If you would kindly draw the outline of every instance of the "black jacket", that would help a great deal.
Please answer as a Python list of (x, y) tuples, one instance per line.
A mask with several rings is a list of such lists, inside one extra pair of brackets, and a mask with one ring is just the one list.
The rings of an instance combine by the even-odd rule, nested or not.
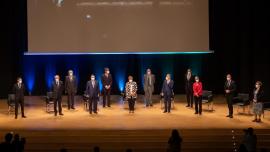
[(54, 81), (53, 84), (53, 92), (54, 98), (61, 98), (64, 90), (63, 82), (61, 81), (59, 81), (59, 85), (56, 84), (56, 81)]
[(25, 87), (23, 83), (22, 82), (20, 89), (18, 83), (17, 83), (15, 84), (14, 84), (13, 88), (13, 92), (15, 95), (15, 99), (20, 99), (24, 97)]

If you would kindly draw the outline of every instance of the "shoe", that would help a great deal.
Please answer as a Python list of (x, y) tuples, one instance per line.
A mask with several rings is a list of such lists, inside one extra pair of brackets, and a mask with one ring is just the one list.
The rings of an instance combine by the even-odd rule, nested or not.
[(17, 119), (17, 116), (15, 116), (15, 119)]
[(202, 115), (202, 113), (199, 113), (199, 115)]
[(252, 120), (252, 122), (257, 122), (257, 119), (253, 119), (255, 120)]
[(22, 118), (27, 118), (27, 117), (23, 115)]
[(57, 116), (57, 113), (55, 113), (55, 116)]
[(192, 108), (193, 108), (193, 105), (189, 106)]
[(230, 114), (229, 118), (233, 118), (232, 114), (231, 116)]
[(62, 113), (60, 113), (58, 114), (63, 116), (65, 114)]
[(190, 107), (190, 105), (186, 105), (186, 107)]
[(151, 107), (153, 107), (153, 104), (150, 104)]
[(198, 114), (198, 112), (193, 113), (196, 114)]
[(92, 111), (90, 111), (89, 114), (92, 114)]
[(171, 113), (169, 110), (168, 113)]
[(70, 108), (73, 110), (75, 110), (75, 107)]
[(111, 107), (109, 104), (108, 107)]
[(98, 112), (93, 112), (96, 114), (98, 114)]
[(258, 119), (257, 121), (258, 123), (262, 122), (261, 119)]
[(165, 113), (167, 113), (167, 111), (162, 112)]
[(230, 117), (230, 115), (225, 116), (228, 117)]

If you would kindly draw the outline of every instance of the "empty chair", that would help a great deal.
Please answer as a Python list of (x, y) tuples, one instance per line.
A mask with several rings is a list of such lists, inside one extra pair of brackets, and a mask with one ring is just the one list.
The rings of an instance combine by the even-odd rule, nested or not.
[(213, 95), (212, 91), (204, 90), (203, 89), (202, 96), (202, 104), (207, 104), (209, 112), (210, 111), (214, 111), (213, 104)]
[(8, 106), (8, 114), (9, 114), (14, 111), (15, 111), (15, 94), (8, 94), (7, 104)]
[(242, 108), (244, 113), (245, 111), (245, 107), (248, 107), (248, 114), (250, 114), (250, 103), (249, 94), (243, 93), (238, 93), (238, 94), (237, 96), (233, 98), (234, 105), (238, 106), (237, 107), (237, 112), (239, 112), (239, 108)]
[(54, 99), (53, 92), (47, 92), (46, 96), (45, 97), (46, 108), (46, 112), (48, 112), (49, 113), (54, 111), (53, 106), (54, 108)]

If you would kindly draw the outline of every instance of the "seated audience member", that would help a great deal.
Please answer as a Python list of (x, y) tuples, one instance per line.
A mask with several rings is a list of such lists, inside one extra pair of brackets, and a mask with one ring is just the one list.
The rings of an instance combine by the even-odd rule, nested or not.
[(243, 139), (242, 144), (245, 145), (246, 148), (248, 152), (256, 152), (257, 138), (256, 134), (254, 134), (254, 132), (253, 128), (249, 128), (244, 130), (245, 133)]
[(97, 146), (96, 145), (93, 149), (94, 152), (100, 152), (100, 148)]
[(178, 131), (175, 129), (171, 131), (173, 132), (172, 133), (171, 136), (168, 141), (169, 146), (167, 150), (167, 152), (180, 152), (181, 150), (182, 137), (180, 136)]

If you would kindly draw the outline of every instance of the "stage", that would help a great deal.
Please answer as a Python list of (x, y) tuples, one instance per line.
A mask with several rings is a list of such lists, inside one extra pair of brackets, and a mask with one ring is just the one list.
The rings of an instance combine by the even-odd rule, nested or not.
[[(270, 137), (269, 132), (270, 122), (269, 111), (265, 112), (265, 118), (262, 119), (263, 123), (256, 123), (252, 122), (252, 115), (242, 114), (237, 113), (236, 106), (233, 120), (226, 117), (227, 109), (223, 96), (216, 96), (214, 99), (214, 112), (207, 111), (207, 105), (203, 105), (203, 114), (200, 116), (194, 114), (194, 109), (186, 108), (185, 99), (185, 95), (177, 95), (175, 99), (175, 106), (171, 113), (164, 114), (159, 102), (158, 95), (154, 97), (155, 101), (154, 106), (150, 108), (143, 107), (142, 96), (138, 100), (134, 114), (129, 114), (127, 107), (127, 103), (123, 105), (121, 96), (112, 96), (112, 108), (103, 108), (99, 103), (99, 108), (98, 115), (90, 115), (84, 108), (82, 97), (76, 96), (76, 110), (68, 111), (66, 106), (66, 97), (63, 98), (63, 110), (64, 116), (59, 116), (55, 117), (53, 113), (49, 113), (45, 112), (45, 102), (42, 97), (33, 96), (29, 97), (25, 97), (26, 108), (25, 109), (27, 117), (26, 119), (19, 117), (16, 121), (14, 118), (14, 113), (8, 114), (6, 101), (1, 99), (0, 106), (0, 137), (3, 137), (5, 133), (10, 132), (18, 133), (27, 139), (26, 152), (33, 152), (48, 151), (57, 152), (61, 148), (65, 147), (72, 152), (87, 152), (95, 146), (100, 146), (102, 152), (124, 152), (126, 148), (131, 148), (136, 152), (162, 152), (166, 151), (167, 143), (171, 130), (175, 128), (179, 130), (184, 140), (182, 146), (183, 152), (191, 152), (200, 150), (202, 152), (214, 152), (218, 151), (222, 152), (233, 151), (232, 130), (234, 130), (236, 147), (241, 141), (243, 134), (242, 128), (252, 127), (256, 128), (256, 132), (258, 136), (258, 148), (270, 148), (269, 143)], [(238, 110), (242, 113), (242, 108)]]
[(216, 96), (214, 99), (214, 111), (207, 111), (207, 105), (203, 105), (203, 115), (194, 115), (194, 109), (190, 108), (186, 108), (185, 97), (184, 95), (177, 95), (175, 99), (175, 106), (171, 112), (172, 113), (164, 113), (160, 106), (158, 95), (154, 97), (154, 106), (146, 108), (143, 103), (142, 95), (138, 100), (135, 106), (136, 109), (134, 114), (129, 114), (127, 107), (127, 103), (123, 104), (121, 96), (112, 96), (112, 104), (111, 108), (103, 108), (100, 101), (98, 115), (94, 114), (90, 115), (84, 108), (83, 101), (80, 96), (76, 96), (76, 110), (72, 110), (68, 111), (66, 106), (66, 97), (63, 98), (63, 110), (64, 116), (59, 116), (55, 117), (53, 113), (47, 113), (45, 110), (45, 102), (42, 96), (25, 96), (25, 102), (26, 106), (25, 111), (27, 118), (23, 119), (19, 116), (17, 120), (14, 119), (14, 113), (8, 114), (8, 110), (6, 100), (1, 100), (0, 105), (0, 130), (13, 130), (11, 129), (19, 130), (74, 130), (88, 129), (103, 130), (137, 130), (160, 129), (171, 129), (175, 128), (184, 129), (240, 129), (250, 127), (261, 129), (268, 129), (270, 126), (270, 112), (265, 110), (265, 117), (262, 119), (263, 123), (256, 123), (252, 122), (254, 116), (247, 114), (247, 108), (246, 110), (246, 114), (242, 113), (242, 108), (238, 109), (240, 113), (237, 112), (237, 107), (234, 107), (234, 118), (230, 119), (226, 117), (227, 113), (227, 106), (225, 103), (223, 96)]

